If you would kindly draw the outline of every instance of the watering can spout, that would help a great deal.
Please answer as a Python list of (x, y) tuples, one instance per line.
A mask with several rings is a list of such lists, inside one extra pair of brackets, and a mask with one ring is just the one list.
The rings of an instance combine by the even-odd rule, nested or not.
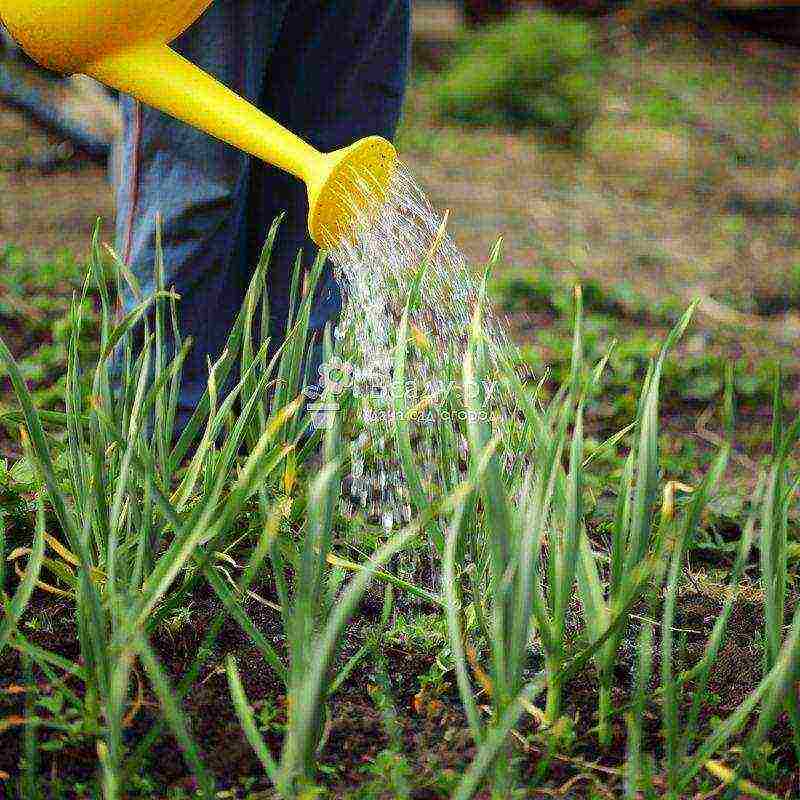
[(309, 178), (321, 154), (312, 147), (257, 110), (243, 98), (204, 72), (165, 44), (145, 43), (112, 53), (87, 66), (87, 72), (105, 84), (109, 85), (216, 137), (227, 141), (240, 149), (265, 160), (305, 181)]
[(48, 67), (65, 72), (82, 72), (304, 180), (309, 194), (309, 230), (316, 244), (330, 249), (352, 234), (361, 214), (385, 198), (397, 161), (396, 150), (386, 139), (371, 136), (333, 153), (321, 153), (169, 47), (169, 41), (185, 29), (210, 5), (211, 0), (168, 0), (156, 4), (149, 0), (0, 0), (0, 18), (31, 57)]

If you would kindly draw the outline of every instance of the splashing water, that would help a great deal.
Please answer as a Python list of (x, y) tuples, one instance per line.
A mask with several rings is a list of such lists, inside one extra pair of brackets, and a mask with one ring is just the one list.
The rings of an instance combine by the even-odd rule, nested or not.
[[(437, 349), (446, 349), (455, 343), (458, 353), (463, 353), (472, 314), (479, 299), (479, 288), (466, 259), (449, 236), (445, 235), (437, 243), (437, 237), (444, 218), (434, 208), (408, 169), (400, 163), (395, 171), (379, 214), (367, 214), (355, 237), (346, 238), (329, 253), (346, 296), (344, 313), (338, 328), (344, 337), (353, 325), (359, 325), (358, 337), (382, 351), (374, 354), (377, 366), (383, 366), (387, 358), (391, 363), (391, 348), (387, 348), (392, 324), (398, 321), (406, 301), (406, 294), (423, 261), (429, 259), (421, 290), (421, 303), (410, 321), (431, 338)], [(511, 348), (505, 330), (496, 319), (490, 318), (486, 326), (490, 346), (497, 351)]]
[[(329, 253), (346, 302), (335, 335), (343, 340), (352, 371), (354, 394), (359, 404), (361, 432), (352, 440), (352, 466), (344, 512), (350, 514), (359, 506), (371, 520), (388, 530), (411, 519), (410, 499), (393, 446), (393, 405), (391, 393), (395, 335), (406, 304), (408, 292), (424, 261), (427, 265), (420, 288), (419, 301), (412, 309), (409, 321), (413, 335), (421, 336), (431, 357), (409, 359), (406, 376), (407, 394), (420, 398), (437, 394), (446, 382), (448, 365), (461, 364), (468, 340), (471, 318), (480, 299), (480, 287), (462, 253), (446, 234), (442, 235), (443, 216), (437, 213), (407, 168), (398, 164), (385, 197), (362, 216), (355, 236), (347, 237)], [(418, 420), (414, 433), (424, 479), (435, 482), (443, 468), (450, 471), (448, 478), (458, 477), (456, 468), (437, 457), (440, 443), (435, 440), (434, 426)], [(503, 325), (487, 312), (483, 318), (489, 360), (514, 352)], [(466, 465), (467, 445), (460, 427), (454, 434), (461, 461)], [(369, 443), (372, 461), (367, 464), (365, 452)]]

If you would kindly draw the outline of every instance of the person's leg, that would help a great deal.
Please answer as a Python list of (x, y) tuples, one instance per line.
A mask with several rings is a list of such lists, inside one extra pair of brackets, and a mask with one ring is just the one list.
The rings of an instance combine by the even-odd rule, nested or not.
[[(398, 125), (406, 83), (410, 48), (410, 0), (308, 0), (290, 3), (277, 44), (268, 64), (262, 100), (264, 111), (324, 152), (338, 149), (370, 134), (393, 138)], [(269, 273), (273, 342), (281, 341), (286, 325), (291, 272), (298, 250), (303, 248), (305, 265), (311, 265), (318, 251), (307, 232), (308, 205), (305, 186), (299, 180), (265, 164), (255, 164), (251, 176), (251, 197), (248, 219), (251, 259), (253, 264), (272, 219), (284, 210), (288, 213), (273, 255), (273, 267)], [(330, 268), (326, 269), (311, 319), (312, 329), (320, 335), (327, 323), (336, 323), (342, 302)]]
[[(122, 101), (125, 122), (123, 172), (118, 189), (117, 248), (148, 294), (152, 292), (156, 215), (162, 214), (164, 256), (167, 286), (174, 286), (181, 297), (179, 312), (182, 337), (192, 337), (194, 345), (185, 365), (177, 426), (182, 428), (205, 389), (208, 375), (207, 358), (218, 359), (243, 299), (249, 276), (248, 245), (243, 224), (249, 185), (250, 158), (199, 131), (127, 98)], [(177, 50), (255, 103), (261, 94), (267, 60), (277, 38), (288, 0), (220, 0), (174, 44)], [(135, 301), (128, 295), (123, 302), (128, 308)]]

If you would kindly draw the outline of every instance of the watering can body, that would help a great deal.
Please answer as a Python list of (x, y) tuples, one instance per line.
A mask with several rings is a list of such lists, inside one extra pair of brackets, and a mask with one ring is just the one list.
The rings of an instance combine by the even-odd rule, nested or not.
[(319, 246), (334, 247), (351, 234), (364, 210), (385, 197), (398, 160), (393, 145), (380, 137), (369, 137), (330, 154), (318, 151), (171, 49), (168, 43), (190, 26), (208, 7), (213, 0), (0, 0), (0, 18), (28, 55), (46, 67), (65, 73), (83, 73), (134, 97), (294, 175), (306, 183), (309, 199), (309, 231)]
[(35, 60), (53, 70), (65, 73), (84, 73), (91, 69), (92, 64), (115, 52), (145, 42), (167, 44), (183, 32), (208, 8), (213, 0), (9, 0), (0, 4), (0, 16), (12, 35)]

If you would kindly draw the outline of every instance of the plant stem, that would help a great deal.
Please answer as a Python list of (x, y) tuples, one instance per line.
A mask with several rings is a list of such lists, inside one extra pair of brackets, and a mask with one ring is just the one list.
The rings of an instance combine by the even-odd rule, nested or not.
[(557, 722), (561, 715), (562, 693), (561, 679), (558, 677), (559, 673), (559, 668), (558, 663), (554, 660), (550, 660), (546, 664), (548, 678), (546, 700), (545, 716), (548, 724), (553, 725)]
[(599, 689), (598, 712), (598, 740), (601, 747), (605, 749), (610, 748), (612, 741), (612, 732), (610, 723), (612, 710), (611, 697), (611, 687), (610, 683), (603, 679)]
[(502, 747), (495, 763), (494, 772), (494, 778), (492, 788), (492, 800), (506, 800), (513, 795), (513, 791), (515, 787), (514, 774), (513, 754), (510, 741), (508, 741)]

